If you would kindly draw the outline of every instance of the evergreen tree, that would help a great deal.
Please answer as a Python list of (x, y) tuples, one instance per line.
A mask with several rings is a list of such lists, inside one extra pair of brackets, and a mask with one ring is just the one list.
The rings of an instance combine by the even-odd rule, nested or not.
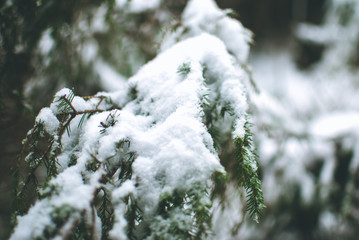
[[(186, 5), (180, 1), (139, 0), (125, 1), (105, 1), (101, 6), (88, 4), (92, 11), (75, 11), (66, 24), (47, 25), (39, 30), (35, 43), (41, 42), (40, 54), (44, 69), (39, 72), (50, 78), (46, 71), (60, 64), (70, 64), (69, 72), (50, 71), (58, 77), (60, 86), (75, 74), (77, 79), (86, 80), (98, 74), (101, 85), (109, 90), (89, 96), (78, 96), (80, 80), (71, 85), (74, 89), (64, 88), (56, 93), (49, 107), (42, 108), (36, 118), (34, 127), (27, 134), (15, 173), (16, 183), (14, 210), (14, 229), (10, 239), (177, 239), (230, 238), (235, 235), (244, 219), (244, 215), (239, 215), (235, 221), (228, 221), (226, 212), (234, 206), (245, 206), (253, 220), (258, 221), (264, 207), (261, 185), (258, 175), (257, 156), (254, 150), (247, 100), (246, 88), (253, 88), (246, 63), (252, 34), (233, 18), (230, 10), (220, 10), (212, 0), (191, 0)], [(70, 53), (73, 61), (61, 63), (62, 55), (57, 58), (45, 58), (49, 54), (65, 44), (68, 36), (76, 39), (70, 52), (60, 52), (65, 55)], [(68, 1), (36, 1), (37, 9), (49, 14), (49, 9), (61, 7), (65, 12)], [(133, 39), (159, 41), (157, 52)], [(178, 20), (160, 34), (163, 24), (171, 17)], [(91, 32), (96, 24), (107, 27), (105, 32)], [(106, 45), (91, 45), (94, 39), (105, 39)], [(88, 69), (88, 75), (78, 75), (82, 69)], [(38, 86), (45, 86), (40, 82), (30, 88), (30, 92)], [(153, 57), (154, 58), (137, 71), (140, 65)], [(79, 7), (88, 2), (79, 1)], [(154, 24), (146, 25), (151, 18)], [(142, 48), (137, 56), (137, 46)], [(224, 227), (222, 219), (229, 224)], [(183, 5), (182, 9), (175, 5)]]

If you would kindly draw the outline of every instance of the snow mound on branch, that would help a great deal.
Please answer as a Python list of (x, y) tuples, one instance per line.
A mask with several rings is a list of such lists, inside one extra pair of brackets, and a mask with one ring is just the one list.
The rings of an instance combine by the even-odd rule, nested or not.
[[(175, 189), (190, 189), (193, 184), (204, 181), (209, 178), (213, 171), (222, 171), (218, 157), (213, 147), (213, 141), (202, 122), (203, 112), (201, 98), (208, 91), (203, 73), (205, 66), (209, 75), (216, 77), (217, 90), (220, 94), (224, 94), (230, 85), (234, 91), (229, 91), (222, 97), (232, 105), (238, 118), (244, 118), (247, 107), (246, 99), (243, 93), (244, 88), (241, 81), (245, 76), (244, 72), (233, 66), (232, 58), (228, 53), (223, 43), (217, 38), (207, 34), (203, 34), (197, 37), (188, 39), (179, 43), (150, 62), (145, 66), (133, 77), (129, 80), (129, 84), (137, 88), (139, 102), (130, 102), (122, 111), (118, 123), (112, 130), (111, 139), (114, 135), (118, 140), (129, 137), (133, 148), (139, 155), (133, 165), (134, 172), (141, 182), (138, 190), (143, 197), (143, 201), (151, 210), (156, 205), (161, 194), (171, 192)], [(185, 77), (178, 72), (183, 63), (187, 63), (190, 69)], [(244, 121), (237, 121), (235, 133), (244, 132)], [(139, 116), (135, 116), (136, 112), (141, 112)]]
[(56, 117), (53, 113), (50, 108), (42, 108), (35, 121), (41, 123), (39, 122), (44, 123), (45, 130), (49, 133), (55, 136), (60, 123)]
[(213, 0), (192, 0), (188, 2), (182, 16), (182, 27), (172, 36), (168, 37), (165, 42), (163, 48), (166, 48), (167, 44), (172, 45), (174, 40), (178, 39), (178, 35), (183, 39), (200, 35), (202, 33), (208, 33), (217, 37), (223, 41), (228, 51), (235, 56), (237, 61), (244, 64), (247, 60), (250, 48), (249, 44), (252, 40), (252, 33), (248, 30), (244, 28), (240, 22), (228, 16), (233, 12), (230, 10), (221, 10)]
[[(129, 193), (134, 194), (145, 219), (155, 219), (155, 213), (161, 196), (172, 194), (174, 190), (186, 191), (191, 190), (196, 185), (206, 186), (213, 173), (224, 171), (213, 145), (213, 140), (203, 122), (205, 104), (216, 104), (230, 106), (233, 113), (232, 120), (234, 138), (239, 137), (245, 132), (244, 125), (247, 105), (242, 82), (246, 77), (246, 73), (237, 66), (221, 40), (209, 34), (202, 35), (182, 41), (161, 54), (142, 68), (135, 76), (129, 79), (129, 85), (136, 89), (136, 97), (115, 114), (111, 111), (98, 112), (90, 116), (76, 134), (70, 134), (62, 144), (63, 152), (59, 155), (60, 159), (70, 159), (74, 154), (77, 158), (76, 164), (66, 168), (48, 183), (56, 189), (51, 197), (51, 201), (45, 200), (38, 201), (28, 214), (18, 219), (18, 225), (11, 239), (30, 239), (19, 235), (23, 231), (30, 231), (27, 226), (29, 222), (34, 222), (33, 228), (44, 226), (43, 221), (36, 219), (54, 214), (54, 207), (69, 206), (77, 212), (91, 212), (89, 204), (100, 184), (100, 180), (105, 170), (105, 164), (94, 172), (89, 171), (86, 166), (91, 161), (95, 160), (100, 163), (109, 162), (114, 165), (120, 166), (123, 159), (116, 156), (121, 141), (128, 140), (131, 144), (130, 150), (137, 154), (132, 167), (132, 177), (124, 185), (118, 180), (108, 186), (113, 192), (116, 221), (114, 227), (125, 227), (123, 202), (119, 198)], [(86, 101), (82, 98), (73, 96), (72, 107), (78, 111), (97, 110), (96, 100), (91, 99)], [(59, 98), (72, 95), (71, 89), (63, 89), (56, 94), (51, 109), (54, 114), (59, 114)], [(124, 92), (123, 90), (106, 95), (111, 99), (120, 101), (117, 105), (123, 105)], [(109, 118), (112, 113), (115, 123), (101, 132), (101, 128)], [(216, 97), (206, 102), (204, 97), (210, 90)], [(113, 229), (110, 233), (123, 235), (125, 230)], [(71, 212), (70, 219), (77, 221), (80, 215)], [(75, 141), (78, 148), (72, 148)], [(210, 82), (211, 90), (206, 85)]]

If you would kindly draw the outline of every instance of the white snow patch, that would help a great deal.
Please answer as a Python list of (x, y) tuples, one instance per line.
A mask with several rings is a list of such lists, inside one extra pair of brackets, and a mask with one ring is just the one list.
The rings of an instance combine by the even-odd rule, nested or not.
[(344, 136), (353, 132), (359, 132), (359, 112), (334, 112), (326, 115), (321, 116), (315, 119), (312, 123), (310, 128), (312, 133), (316, 136), (331, 139)]
[(84, 43), (80, 51), (82, 56), (83, 61), (88, 64), (92, 61), (97, 57), (98, 50), (98, 46), (96, 42), (94, 41), (86, 41), (88, 42)]
[(335, 229), (338, 225), (337, 217), (332, 213), (328, 211), (325, 211), (320, 215), (319, 220), (320, 227), (324, 228), (327, 232), (328, 231)]
[(119, 8), (126, 8), (126, 11), (129, 11), (133, 13), (139, 13), (147, 11), (154, 10), (158, 8), (161, 2), (160, 0), (116, 0), (116, 6)]
[(52, 30), (48, 29), (42, 34), (42, 36), (39, 42), (39, 46), (40, 50), (43, 55), (47, 55), (52, 49), (55, 43), (52, 37), (51, 36), (51, 31)]
[(182, 16), (183, 25), (190, 31), (188, 36), (194, 36), (199, 34), (205, 32), (215, 35), (223, 41), (230, 52), (234, 54), (241, 63), (246, 62), (249, 52), (249, 44), (251, 41), (252, 34), (237, 21), (228, 16), (228, 10), (223, 10), (219, 9), (214, 0), (190, 0), (187, 5)]
[(120, 187), (115, 189), (112, 193), (111, 198), (115, 201), (121, 201), (121, 199), (131, 194), (135, 193), (135, 187), (132, 180), (128, 180), (123, 183), (122, 183)]
[(58, 120), (51, 110), (51, 109), (47, 107), (42, 109), (38, 115), (35, 120), (36, 122), (40, 122), (44, 124), (45, 129), (48, 133), (52, 135), (56, 135), (59, 127), (60, 122)]
[(14, 232), (10, 238), (10, 240), (29, 240), (34, 238), (37, 236), (43, 236), (43, 232), (46, 226), (51, 225), (52, 221), (49, 212), (50, 208), (48, 205), (50, 200), (46, 199), (46, 200), (40, 202), (34, 205), (25, 216), (18, 216), (17, 219), (18, 224), (14, 231)]
[(105, 16), (107, 12), (107, 8), (104, 6), (100, 6), (96, 11), (92, 21), (91, 24), (91, 30), (94, 32), (104, 32), (108, 31), (108, 26), (105, 21), (106, 17)]

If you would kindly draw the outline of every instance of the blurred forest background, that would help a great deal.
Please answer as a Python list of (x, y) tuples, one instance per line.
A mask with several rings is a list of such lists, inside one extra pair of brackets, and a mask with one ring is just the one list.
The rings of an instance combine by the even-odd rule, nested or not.
[[(230, 8), (239, 14), (235, 15), (255, 35), (250, 57), (256, 88), (250, 96), (262, 181), (267, 210), (260, 224), (244, 222), (238, 232), (242, 239), (356, 239), (359, 233), (359, 93), (358, 69), (359, 57), (359, 4), (353, 0), (217, 0), (218, 5), (222, 8)], [(55, 92), (63, 87), (74, 88), (77, 95), (92, 95), (99, 91), (114, 91), (118, 87), (113, 80), (130, 77), (145, 63), (155, 56), (162, 36), (178, 22), (186, 0), (164, 0), (159, 7), (138, 12), (133, 8), (129, 14), (112, 0), (97, 1), (83, 0), (74, 1), (38, 0), (0, 0), (0, 172), (0, 238), (6, 238), (10, 232), (12, 186), (13, 178), (11, 169), (17, 165), (16, 159), (21, 149), (21, 141), (32, 126), (36, 115), (42, 107), (49, 105)]]

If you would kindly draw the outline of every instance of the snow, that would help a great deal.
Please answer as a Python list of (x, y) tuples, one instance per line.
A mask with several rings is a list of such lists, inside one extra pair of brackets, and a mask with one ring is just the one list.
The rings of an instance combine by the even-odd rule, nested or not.
[[(162, 219), (155, 215), (161, 196), (171, 194), (177, 190), (189, 191), (198, 185), (208, 189), (213, 172), (225, 172), (215, 149), (213, 140), (203, 120), (205, 116), (203, 105), (218, 106), (228, 106), (234, 111), (223, 121), (233, 127), (232, 138), (244, 137), (245, 131), (244, 125), (248, 108), (244, 85), (247, 75), (237, 62), (244, 62), (248, 56), (250, 34), (236, 21), (227, 17), (225, 11), (220, 11), (211, 0), (190, 1), (183, 16), (184, 25), (191, 29), (190, 34), (183, 40), (171, 46), (145, 65), (132, 77), (127, 81), (102, 61), (96, 61), (95, 66), (108, 93), (100, 93), (96, 96), (106, 96), (122, 108), (115, 110), (106, 110), (107, 104), (102, 102), (98, 107), (99, 98), (86, 99), (76, 96), (70, 101), (74, 109), (67, 110), (71, 113), (100, 109), (105, 111), (95, 113), (80, 127), (76, 128), (82, 115), (77, 116), (71, 121), (72, 133), (68, 136), (62, 135), (62, 152), (59, 157), (62, 167), (60, 172), (48, 184), (56, 189), (49, 200), (39, 200), (25, 217), (20, 218), (12, 239), (31, 239), (41, 235), (41, 231), (34, 233), (27, 225), (42, 215), (49, 216), (55, 207), (69, 206), (79, 213), (91, 214), (90, 204), (94, 199), (94, 193), (100, 186), (100, 180), (105, 172), (105, 162), (120, 166), (123, 161), (127, 161), (125, 151), (117, 146), (122, 140), (130, 141), (130, 146), (125, 150), (133, 152), (137, 155), (132, 165), (132, 177), (123, 183), (117, 179), (106, 185), (112, 193), (111, 197), (113, 201), (115, 212), (115, 222), (110, 234), (114, 239), (126, 239), (125, 234), (126, 221), (124, 217), (126, 206), (122, 199), (129, 195), (135, 196), (144, 218), (153, 220), (152, 229), (160, 229), (166, 226), (168, 222), (174, 223), (184, 229), (193, 224), (191, 216), (182, 214), (180, 210), (171, 212), (171, 219)], [(65, 88), (57, 92), (51, 105), (40, 112), (38, 119), (43, 121), (50, 133), (55, 135), (59, 123), (54, 121), (56, 114), (62, 113), (59, 105), (62, 98), (73, 94), (70, 89)], [(132, 12), (145, 11), (159, 7), (160, 1), (148, 1), (133, 0), (128, 2), (118, 0), (116, 6), (128, 8)], [(99, 169), (93, 172), (86, 168), (88, 161), (98, 160)], [(101, 132), (111, 113), (114, 117), (115, 123)], [(137, 99), (130, 99), (128, 94), (131, 85), (137, 92)], [(190, 70), (184, 73), (177, 72), (184, 63), (188, 63)], [(74, 153), (78, 161), (73, 166), (66, 166)], [(219, 134), (227, 136), (229, 127), (225, 127)], [(213, 94), (208, 100), (204, 100), (204, 94)], [(70, 216), (75, 220), (79, 217), (75, 213)], [(47, 219), (43, 226), (52, 226)], [(20, 236), (20, 232), (26, 232), (27, 236)], [(216, 23), (214, 29), (208, 22)], [(233, 39), (226, 35), (230, 34)]]
[(67, 169), (63, 172), (56, 178), (50, 183), (57, 187), (61, 193), (58, 197), (53, 199), (52, 203), (56, 206), (68, 205), (80, 210), (87, 206), (91, 200), (93, 192), (94, 192), (95, 186), (87, 185), (83, 184), (82, 176), (78, 174), (76, 167), (72, 167)]
[(159, 7), (159, 6), (161, 2), (160, 0), (116, 0), (116, 6), (120, 8), (126, 8), (126, 11), (130, 11), (132, 13), (139, 13), (147, 11), (154, 10)]
[[(232, 64), (231, 58), (222, 42), (217, 38), (207, 34), (202, 34), (197, 37), (185, 40), (162, 54), (142, 68), (133, 78), (129, 79), (129, 84), (136, 86), (140, 101), (135, 104), (131, 102), (122, 109), (116, 117), (117, 123), (104, 134), (100, 134), (100, 122), (105, 122), (110, 112), (104, 112), (96, 114), (86, 121), (80, 134), (79, 146), (82, 152), (78, 153), (77, 165), (63, 170), (51, 183), (59, 188), (59, 195), (53, 196), (52, 204), (59, 206), (66, 204), (80, 210), (87, 207), (98, 184), (96, 182), (101, 176), (101, 171), (89, 176), (95, 184), (83, 184), (83, 174), (86, 163), (89, 159), (89, 152), (96, 153), (99, 160), (103, 161), (112, 157), (116, 154), (116, 143), (124, 139), (131, 139), (131, 148), (138, 155), (132, 167), (136, 178), (121, 185), (118, 191), (114, 191), (113, 198), (117, 199), (131, 192), (141, 196), (139, 201), (145, 214), (151, 215), (155, 210), (161, 195), (179, 189), (191, 189), (193, 185), (198, 183), (205, 184), (214, 171), (224, 171), (212, 146), (213, 142), (208, 134), (205, 126), (202, 122), (201, 95), (204, 90), (203, 65), (208, 67), (207, 74), (215, 76), (222, 76), (217, 78), (218, 91), (224, 94), (224, 89), (229, 90), (224, 101), (236, 104), (235, 109), (239, 111), (239, 119), (245, 113), (247, 106), (242, 93), (244, 89), (241, 80), (243, 72), (238, 71)], [(46, 108), (40, 116), (58, 111), (58, 98), (71, 95), (71, 90), (63, 89), (56, 94), (51, 109)], [(94, 108), (93, 103), (76, 96), (71, 103), (78, 112)], [(190, 61), (191, 71), (185, 76), (181, 76), (177, 73), (178, 65)], [(244, 121), (236, 121), (236, 132), (243, 134)], [(118, 224), (123, 225), (122, 218), (117, 215)], [(40, 118), (46, 121), (52, 119), (48, 115)], [(67, 149), (68, 140), (63, 142), (63, 148)], [(20, 220), (18, 228), (22, 227), (24, 223)], [(135, 190), (133, 181), (137, 182), (138, 186)], [(227, 74), (221, 75), (222, 70)], [(217, 65), (223, 66), (218, 69)]]
[(321, 116), (313, 120), (310, 128), (313, 135), (329, 139), (332, 139), (344, 136), (354, 132), (358, 132), (359, 126), (359, 112), (332, 112)]
[(177, 208), (174, 209), (174, 210), (170, 212), (170, 217), (168, 218), (164, 218), (161, 216), (157, 216), (154, 222), (151, 227), (153, 231), (152, 235), (145, 239), (148, 240), (153, 239), (157, 239), (160, 237), (159, 236), (164, 239), (172, 239), (176, 240), (183, 239), (183, 237), (179, 236), (175, 238), (174, 238), (172, 233), (171, 235), (171, 231), (174, 227), (180, 231), (189, 231), (191, 230), (191, 226), (193, 222), (193, 218), (191, 216), (183, 214), (183, 209)]
[[(209, 75), (216, 80), (215, 84), (219, 91), (223, 99), (223, 104), (230, 102), (238, 119), (244, 117), (247, 107), (246, 97), (243, 93), (244, 88), (243, 81), (246, 77), (244, 71), (234, 65), (232, 58), (227, 52), (225, 45), (217, 38), (211, 35), (203, 33), (197, 37), (187, 39), (181, 42), (174, 47), (166, 51), (166, 55), (161, 53), (156, 59), (156, 63), (151, 62), (139, 71), (139, 74), (146, 74), (148, 79), (154, 79), (151, 81), (138, 81), (136, 77), (129, 80), (131, 84), (136, 85), (140, 93), (143, 91), (148, 94), (142, 103), (148, 103), (155, 100), (154, 104), (141, 107), (152, 113), (157, 121), (167, 116), (173, 109), (178, 108), (177, 104), (181, 103), (182, 97), (192, 91), (190, 99), (195, 100), (199, 91), (201, 91), (203, 83), (202, 73), (204, 66), (210, 72)], [(187, 79), (193, 81), (181, 81), (176, 88), (168, 86), (180, 80), (176, 72), (178, 67), (185, 62), (190, 62), (191, 70), (188, 74)], [(237, 122), (235, 132), (243, 134), (244, 121)], [(161, 79), (166, 77), (167, 81), (159, 84)], [(161, 99), (156, 96), (161, 95), (167, 95)], [(179, 56), (176, 58), (168, 58), (169, 55), (174, 56)], [(161, 71), (162, 66), (166, 68), (166, 72)], [(158, 86), (152, 90), (151, 86)], [(196, 103), (189, 104), (193, 107)], [(176, 76), (171, 77), (169, 73)], [(147, 91), (151, 88), (151, 92)]]
[[(124, 139), (129, 139), (131, 143), (131, 150), (136, 152), (137, 157), (132, 167), (136, 179), (129, 180), (123, 184), (111, 195), (115, 200), (131, 192), (140, 196), (139, 202), (145, 214), (153, 214), (161, 195), (177, 190), (191, 189), (193, 185), (200, 183), (205, 184), (214, 171), (224, 171), (213, 148), (213, 141), (209, 135), (205, 126), (202, 122), (203, 113), (201, 107), (202, 94), (206, 92), (203, 74), (204, 65), (207, 67), (207, 74), (211, 76), (217, 76), (217, 89), (221, 94), (225, 94), (224, 101), (232, 105), (238, 113), (235, 131), (237, 136), (244, 136), (243, 115), (247, 109), (246, 100), (243, 94), (244, 88), (241, 82), (244, 72), (238, 71), (233, 65), (231, 58), (222, 42), (217, 38), (207, 34), (202, 35), (184, 40), (160, 55), (141, 69), (136, 75), (129, 80), (130, 85), (136, 86), (140, 100), (136, 104), (132, 102), (128, 103), (116, 116), (117, 123), (104, 134), (100, 133), (100, 122), (105, 122), (111, 112), (103, 112), (94, 115), (84, 123), (83, 130), (71, 136), (80, 136), (79, 145), (81, 150), (78, 154), (77, 164), (64, 170), (54, 179), (50, 183), (58, 188), (59, 193), (52, 197), (52, 204), (59, 206), (66, 204), (80, 210), (88, 208), (101, 175), (101, 171), (88, 176), (93, 184), (83, 184), (83, 173), (85, 169), (86, 162), (91, 158), (90, 153), (96, 154), (99, 161), (104, 161), (116, 155), (116, 143)], [(58, 98), (71, 95), (71, 90), (63, 89), (56, 94), (51, 109), (44, 109), (40, 115), (47, 125), (55, 116), (51, 112), (58, 112)], [(78, 111), (83, 111), (87, 109), (94, 109), (94, 103), (75, 96), (72, 102), (73, 107)], [(190, 62), (191, 70), (187, 75), (181, 76), (176, 70), (184, 62)], [(66, 140), (62, 143), (64, 149), (68, 149), (67, 144), (71, 144), (71, 140)], [(118, 215), (116, 224), (123, 225), (123, 219)], [(69, 152), (65, 151), (59, 158), (64, 159)], [(21, 228), (25, 223), (21, 220), (17, 228)], [(139, 185), (134, 189), (135, 182)], [(54, 126), (52, 131), (57, 130)]]
[(117, 200), (119, 200), (135, 192), (135, 187), (132, 181), (128, 180), (127, 179), (119, 188), (115, 189), (112, 193), (112, 199)]
[(54, 46), (54, 41), (51, 36), (51, 31), (52, 30), (48, 29), (42, 34), (41, 40), (40, 38), (39, 44), (40, 50), (43, 55), (47, 55), (52, 49)]
[(246, 132), (244, 128), (243, 127), (245, 123), (246, 120), (243, 118), (241, 119), (237, 119), (234, 125), (234, 129), (235, 129), (233, 132), (233, 138), (242, 138), (240, 139), (244, 138)]
[(20, 239), (32, 239), (43, 235), (43, 230), (47, 228), (51, 229), (53, 224), (50, 217), (56, 207), (62, 209), (65, 205), (71, 207), (72, 210), (70, 218), (76, 219), (80, 219), (80, 213), (84, 210), (90, 211), (90, 202), (92, 201), (94, 192), (98, 188), (101, 175), (102, 177), (102, 172), (96, 173), (93, 175), (89, 185), (83, 184), (83, 180), (78, 170), (78, 166), (74, 166), (69, 168), (50, 181), (49, 185), (57, 188), (58, 193), (56, 192), (50, 199), (46, 199), (39, 201), (30, 209), (29, 213), (22, 217), (18, 217), (18, 224), (13, 235), (9, 238), (13, 240)]
[(228, 240), (233, 239), (233, 234), (231, 231), (233, 230), (233, 226), (235, 226), (242, 223), (244, 218), (244, 211), (243, 206), (239, 204), (235, 200), (240, 198), (240, 194), (244, 194), (239, 191), (237, 187), (231, 184), (226, 187), (230, 190), (226, 191), (226, 196), (227, 195), (225, 199), (229, 199), (225, 202), (225, 206), (223, 209), (223, 204), (221, 204), (219, 199), (216, 199), (213, 204), (213, 210), (214, 208), (212, 222), (214, 229), (213, 229), (216, 235), (214, 239)]
[[(100, 101), (99, 98), (93, 98), (89, 100), (85, 100), (84, 98), (76, 96), (74, 96), (71, 102), (72, 107), (69, 107), (68, 112), (74, 112), (76, 109), (76, 112), (83, 112), (87, 110), (95, 110), (104, 105), (105, 103), (101, 105), (97, 106), (99, 101)], [(70, 96), (74, 94), (73, 91), (67, 88), (63, 88), (55, 94), (54, 99), (50, 106), (51, 111), (55, 114), (59, 114), (63, 113), (60, 107), (59, 107), (62, 101), (63, 96), (69, 100)], [(79, 116), (77, 116), (77, 120), (79, 121), (80, 120)], [(74, 109), (71, 108), (73, 107)]]
[[(141, 136), (146, 142), (140, 142), (134, 146), (138, 153), (141, 154), (136, 160), (133, 166), (134, 171), (140, 179), (140, 183), (139, 192), (144, 191), (142, 195), (147, 206), (151, 208), (150, 204), (155, 200), (154, 205), (157, 201), (162, 192), (164, 185), (172, 191), (176, 189), (189, 189), (193, 184), (205, 181), (211, 174), (214, 170), (221, 170), (218, 159), (214, 156), (211, 153), (205, 146), (202, 139), (202, 133), (205, 129), (196, 121), (186, 118), (182, 118), (176, 114), (167, 119), (162, 125), (148, 132)], [(153, 149), (152, 151), (146, 152), (141, 149)], [(160, 181), (156, 181), (160, 176)]]
[[(294, 63), (293, 54), (293, 46), (288, 44), (283, 46), (264, 45), (253, 54), (251, 59), (254, 71), (253, 79), (260, 90), (260, 94), (251, 94), (249, 99), (254, 112), (253, 117), (256, 137), (263, 174), (263, 188), (264, 198), (273, 211), (261, 223), (262, 227), (244, 226), (247, 236), (239, 235), (244, 239), (264, 239), (274, 228), (287, 224), (298, 216), (293, 216), (291, 211), (283, 211), (283, 202), (291, 209), (308, 209), (308, 207), (317, 207), (318, 202), (324, 203), (319, 211), (319, 226), (313, 230), (318, 235), (334, 232), (338, 235), (339, 229), (346, 231), (353, 228), (348, 225), (353, 223), (342, 218), (342, 211), (333, 211), (332, 197), (345, 198), (340, 208), (345, 208), (353, 204), (356, 198), (354, 188), (359, 162), (359, 126), (358, 87), (357, 78), (358, 74), (357, 65), (350, 65), (351, 58), (357, 55), (356, 47), (358, 42), (358, 1), (348, 1), (334, 0), (329, 2), (331, 7), (322, 26), (317, 26), (302, 24), (296, 29), (300, 39), (310, 44), (314, 43), (326, 46), (321, 61), (313, 65), (305, 71), (299, 70)], [(338, 191), (337, 173), (341, 171), (341, 161), (349, 161), (347, 180), (346, 185)], [(347, 25), (340, 24), (340, 8), (349, 3), (355, 13)], [(350, 153), (347, 159), (340, 156), (343, 152)], [(294, 240), (302, 237), (293, 231)], [(290, 239), (280, 234), (277, 239)]]
[(338, 220), (334, 214), (328, 211), (324, 211), (320, 216), (319, 221), (321, 227), (328, 231), (335, 229), (338, 225)]
[(249, 52), (249, 44), (251, 41), (251, 35), (250, 31), (244, 28), (241, 23), (227, 16), (228, 11), (219, 9), (215, 2), (212, 0), (191, 0), (187, 5), (182, 16), (183, 26), (189, 30), (189, 36), (194, 36), (204, 32), (212, 34), (222, 40), (225, 44), (229, 52), (233, 53), (238, 61), (242, 63), (246, 62)]
[(13, 240), (20, 239), (18, 240), (32, 239), (37, 236), (41, 236), (43, 231), (44, 231), (45, 227), (51, 225), (51, 219), (48, 213), (49, 209), (48, 206), (49, 200), (45, 200), (34, 205), (29, 211), (27, 215), (23, 216), (18, 216), (17, 221), (23, 225), (17, 227), (22, 229), (14, 232), (10, 239)]
[(111, 237), (111, 239), (120, 240), (126, 240), (128, 239), (125, 230), (127, 226), (127, 222), (125, 218), (124, 217), (126, 212), (126, 208), (125, 204), (119, 204), (115, 209), (115, 222), (113, 227), (110, 231), (109, 234)]
[(107, 12), (107, 8), (104, 6), (100, 6), (96, 11), (94, 15), (92, 22), (90, 24), (91, 28), (90, 30), (94, 32), (104, 32), (108, 31), (108, 26), (105, 21), (105, 16)]
[(57, 136), (57, 131), (59, 127), (60, 122), (58, 120), (51, 110), (51, 109), (46, 107), (46, 108), (41, 109), (41, 110), (37, 117), (36, 118), (35, 122), (42, 123), (44, 126), (46, 131), (50, 134), (55, 136), (56, 134)]
[(88, 42), (84, 43), (80, 51), (79, 52), (81, 53), (83, 61), (88, 64), (89, 63), (93, 61), (97, 56), (98, 52), (98, 46), (96, 42), (94, 41), (86, 41)]
[(339, 34), (338, 30), (333, 28), (334, 29), (323, 29), (323, 27), (315, 25), (305, 24), (302, 23), (297, 26), (296, 33), (301, 39), (306, 41), (311, 42), (318, 44), (321, 44), (331, 42), (331, 41), (335, 36), (335, 35)]
[[(213, 143), (206, 134), (206, 130), (201, 120), (200, 98), (199, 93), (204, 80), (202, 76), (203, 68), (199, 62), (203, 65), (209, 63), (209, 71), (211, 75), (220, 75), (219, 71), (223, 71), (223, 69), (210, 68), (216, 64), (223, 65), (229, 77), (237, 75), (236, 69), (232, 67), (230, 59), (221, 41), (210, 35), (204, 34), (197, 37), (185, 40), (159, 56), (140, 70), (137, 75), (130, 79), (129, 83), (136, 86), (140, 100), (139, 106), (142, 112), (151, 114), (147, 119), (141, 116), (140, 120), (145, 122), (140, 124), (146, 128), (137, 125), (138, 118), (127, 112), (133, 107), (130, 103), (122, 110), (118, 124), (112, 129), (112, 135), (120, 139), (130, 135), (133, 148), (139, 155), (133, 165), (134, 172), (141, 182), (139, 189), (148, 209), (153, 209), (162, 193), (163, 184), (166, 183), (167, 187), (166, 191), (171, 191), (175, 189), (188, 188), (196, 182), (204, 181), (215, 170), (221, 170), (217, 156), (213, 156), (213, 150), (208, 149), (205, 143)], [(191, 70), (185, 78), (179, 76), (176, 69), (184, 62), (190, 62)], [(241, 112), (245, 111), (246, 104), (240, 93), (234, 91), (228, 93), (227, 99), (234, 99), (244, 107)], [(234, 81), (230, 79), (217, 79), (223, 82), (223, 86), (228, 80), (239, 91), (243, 90), (240, 80)], [(213, 51), (218, 53), (217, 63), (208, 61)], [(243, 129), (243, 122), (240, 123), (237, 129)], [(155, 180), (160, 176), (162, 177), (161, 182)], [(131, 121), (125, 120), (129, 116)], [(176, 59), (171, 56), (178, 56)], [(155, 125), (150, 124), (154, 121)], [(221, 86), (221, 82), (217, 83)]]
[(113, 190), (111, 196), (112, 201), (116, 204), (115, 213), (115, 220), (114, 227), (111, 229), (110, 234), (111, 238), (114, 239), (124, 240), (128, 238), (127, 237), (125, 230), (127, 225), (127, 222), (124, 216), (126, 212), (126, 206), (122, 200), (127, 196), (131, 195), (129, 194), (134, 194), (136, 191), (133, 181), (129, 180), (126, 180), (120, 187)]

